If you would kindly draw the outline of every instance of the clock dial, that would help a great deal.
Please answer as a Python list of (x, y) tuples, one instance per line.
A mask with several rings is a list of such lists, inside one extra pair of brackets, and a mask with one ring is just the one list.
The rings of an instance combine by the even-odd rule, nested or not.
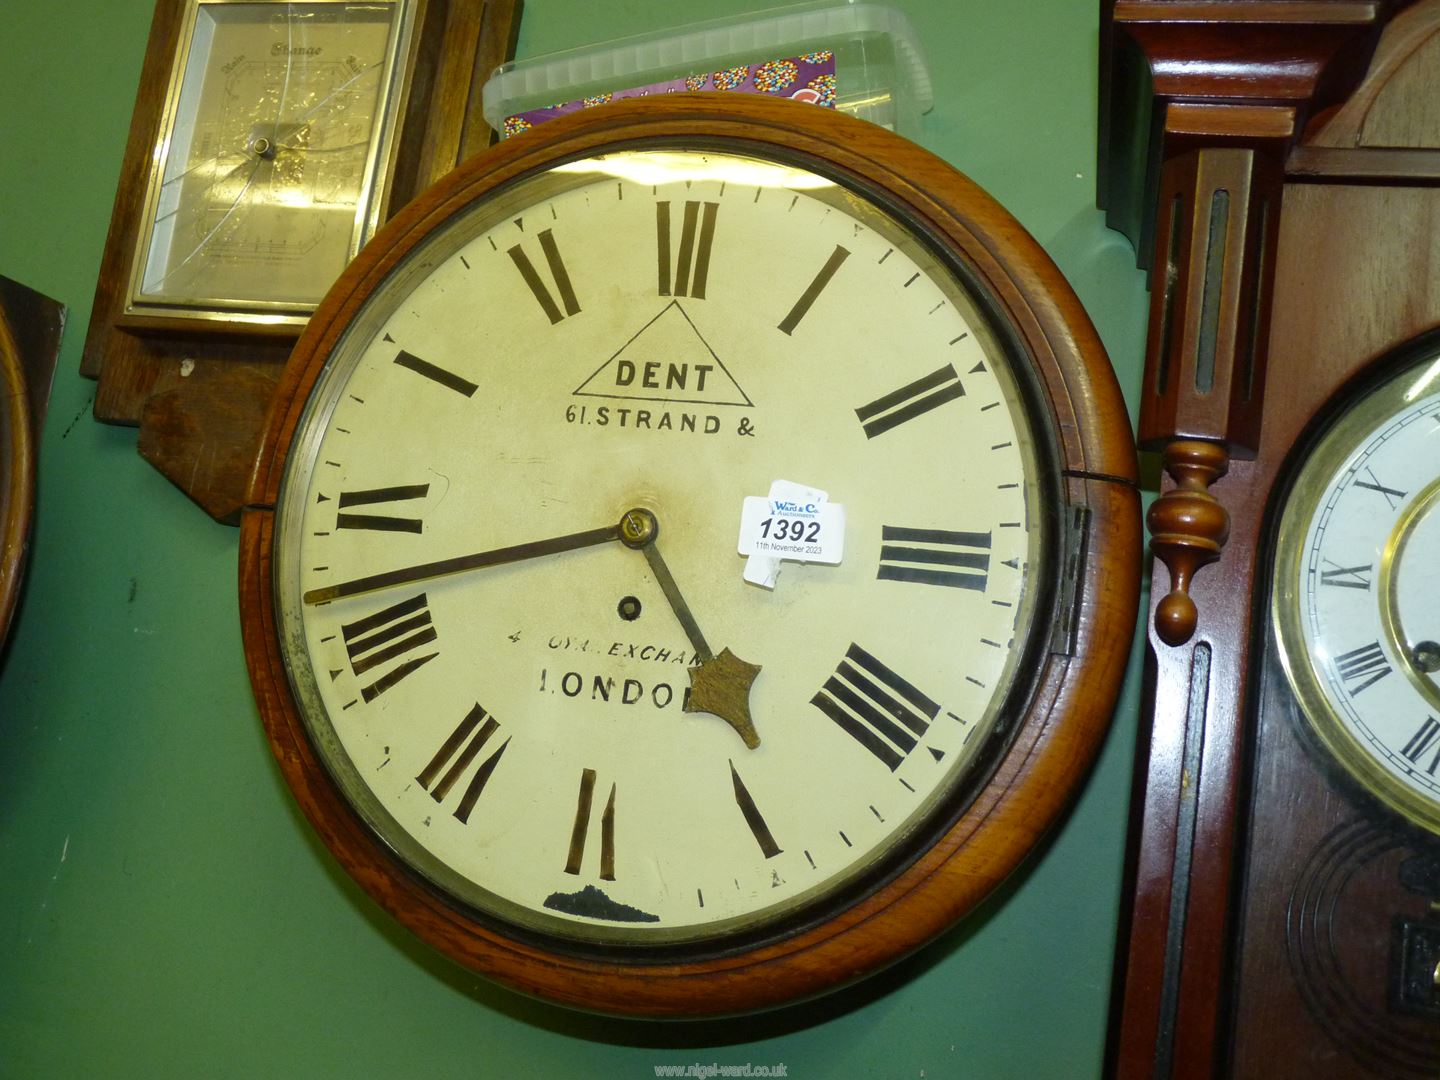
[(1287, 673), (1316, 733), (1340, 762), (1385, 803), (1422, 825), (1440, 832), (1440, 614), (1433, 603), (1440, 591), (1440, 366), (1433, 353), (1360, 399), (1335, 423), (1303, 467), (1286, 508), (1277, 546), (1276, 628)]
[(908, 953), (970, 910), (1016, 866), (1066, 805), (1097, 748), (1121, 681), (1135, 611), (1139, 516), (1128, 422), (1098, 342), (1060, 276), (1004, 211), (942, 162), (874, 126), (776, 100), (678, 95), (606, 106), (555, 121), (474, 159), (408, 207), (361, 253), (319, 307), (286, 370), (242, 523), (242, 592), (247, 654), (266, 727), (292, 790), (337, 857), (388, 911), (459, 962), (530, 992), (593, 1010), (676, 1017), (753, 1012), (847, 983)]
[[(519, 183), (435, 231), (372, 297), (313, 393), (284, 485), (276, 557), (286, 656), (309, 730), (338, 781), (387, 843), (418, 872), (469, 907), (533, 930), (585, 942), (681, 942), (757, 930), (883, 870), (935, 813), (946, 814), (991, 761), (1001, 719), (1028, 695), (1030, 663), (1047, 627), (1056, 489), (1049, 430), (1032, 419), (1029, 385), (975, 290), (876, 206), (815, 172), (750, 157), (677, 149), (598, 155)], [(844, 509), (841, 563), (785, 563), (772, 591), (745, 582), (736, 540), (746, 496), (764, 496), (778, 479), (822, 490)]]

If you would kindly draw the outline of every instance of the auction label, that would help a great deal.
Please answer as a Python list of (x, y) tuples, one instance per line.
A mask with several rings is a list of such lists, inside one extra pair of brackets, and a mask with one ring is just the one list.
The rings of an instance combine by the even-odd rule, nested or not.
[(844, 505), (822, 500), (802, 500), (790, 497), (776, 497), (773, 492), (769, 497), (746, 497), (743, 503), (738, 548), (740, 554), (749, 556), (758, 555), (798, 561), (837, 564), (842, 560), (844, 543)]

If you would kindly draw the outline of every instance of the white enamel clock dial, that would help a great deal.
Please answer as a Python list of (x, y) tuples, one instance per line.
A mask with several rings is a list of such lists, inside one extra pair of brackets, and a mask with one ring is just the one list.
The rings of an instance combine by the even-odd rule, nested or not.
[(1342, 416), (1304, 465), (1284, 513), (1277, 546), (1276, 626), (1285, 666), (1306, 715), (1329, 750), (1376, 796), (1414, 821), (1440, 832), (1440, 553), (1440, 364), (1432, 354), (1363, 397)]
[[(803, 169), (722, 153), (661, 149), (582, 159), (521, 181), (456, 216), (413, 251), (352, 321), (310, 398), (286, 468), (275, 550), (279, 636), (303, 719), (329, 771), (368, 824), (416, 873), (483, 917), (563, 940), (664, 945), (754, 930), (863, 885), (963, 807), (964, 793), (983, 781), (1047, 641), (1055, 493), (1049, 429), (1033, 420), (1033, 389), (978, 296), (904, 227), (855, 194)], [(765, 496), (777, 479), (820, 490), (843, 508), (844, 554), (839, 564), (784, 562), (772, 591), (747, 582), (735, 541), (746, 496)], [(693, 677), (695, 706), (707, 681), (729, 686), (731, 704), (686, 712)], [(617, 536), (623, 517), (659, 523), (655, 538), (630, 546)]]

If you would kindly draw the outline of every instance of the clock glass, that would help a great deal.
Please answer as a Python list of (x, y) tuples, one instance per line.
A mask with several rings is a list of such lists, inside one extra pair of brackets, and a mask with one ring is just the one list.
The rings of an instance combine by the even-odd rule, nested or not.
[(412, 22), (411, 5), (397, 0), (306, 0), (296, 3), (273, 0), (196, 0), (186, 6), (174, 78), (155, 151), (156, 163), (134, 262), (128, 312), (195, 316), (205, 309), (250, 311), (258, 317), (295, 319), (312, 309), (377, 224), (398, 99), (395, 78)]
[(1440, 360), (1433, 346), (1417, 361), (1356, 400), (1327, 431), (1301, 469), (1284, 509), (1278, 536), (1273, 611), (1282, 660), (1298, 700), (1315, 733), (1340, 763), (1385, 804), (1417, 823), (1440, 833), (1440, 613), (1435, 602), (1440, 593)]
[(582, 156), (523, 176), (456, 210), (409, 251), (350, 318), (308, 399), (285, 464), (273, 559), (278, 638), (301, 718), (327, 771), (374, 833), (418, 876), (479, 918), (572, 949), (698, 948), (778, 932), (835, 909), (898, 870), (962, 812), (1029, 702), (1053, 625), (1060, 497), (1053, 433), (1028, 364), (971, 271), (875, 196), (774, 153), (721, 152), (691, 143)]

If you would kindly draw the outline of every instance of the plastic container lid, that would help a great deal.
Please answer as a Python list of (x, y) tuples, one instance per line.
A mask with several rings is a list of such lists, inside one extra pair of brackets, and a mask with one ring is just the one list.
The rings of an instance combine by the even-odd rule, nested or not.
[[(756, 61), (787, 56), (804, 48), (837, 47), (838, 108), (901, 130), (918, 125), (918, 116), (933, 107), (933, 90), (925, 57), (914, 28), (901, 12), (878, 3), (823, 1), (733, 16), (506, 63), (498, 68), (483, 89), (483, 114), (493, 129), (503, 130), (506, 119), (524, 110), (588, 96), (594, 92), (642, 88), (654, 80), (708, 71), (727, 59)], [(843, 43), (880, 37), (888, 38), (892, 50), (843, 49)]]

